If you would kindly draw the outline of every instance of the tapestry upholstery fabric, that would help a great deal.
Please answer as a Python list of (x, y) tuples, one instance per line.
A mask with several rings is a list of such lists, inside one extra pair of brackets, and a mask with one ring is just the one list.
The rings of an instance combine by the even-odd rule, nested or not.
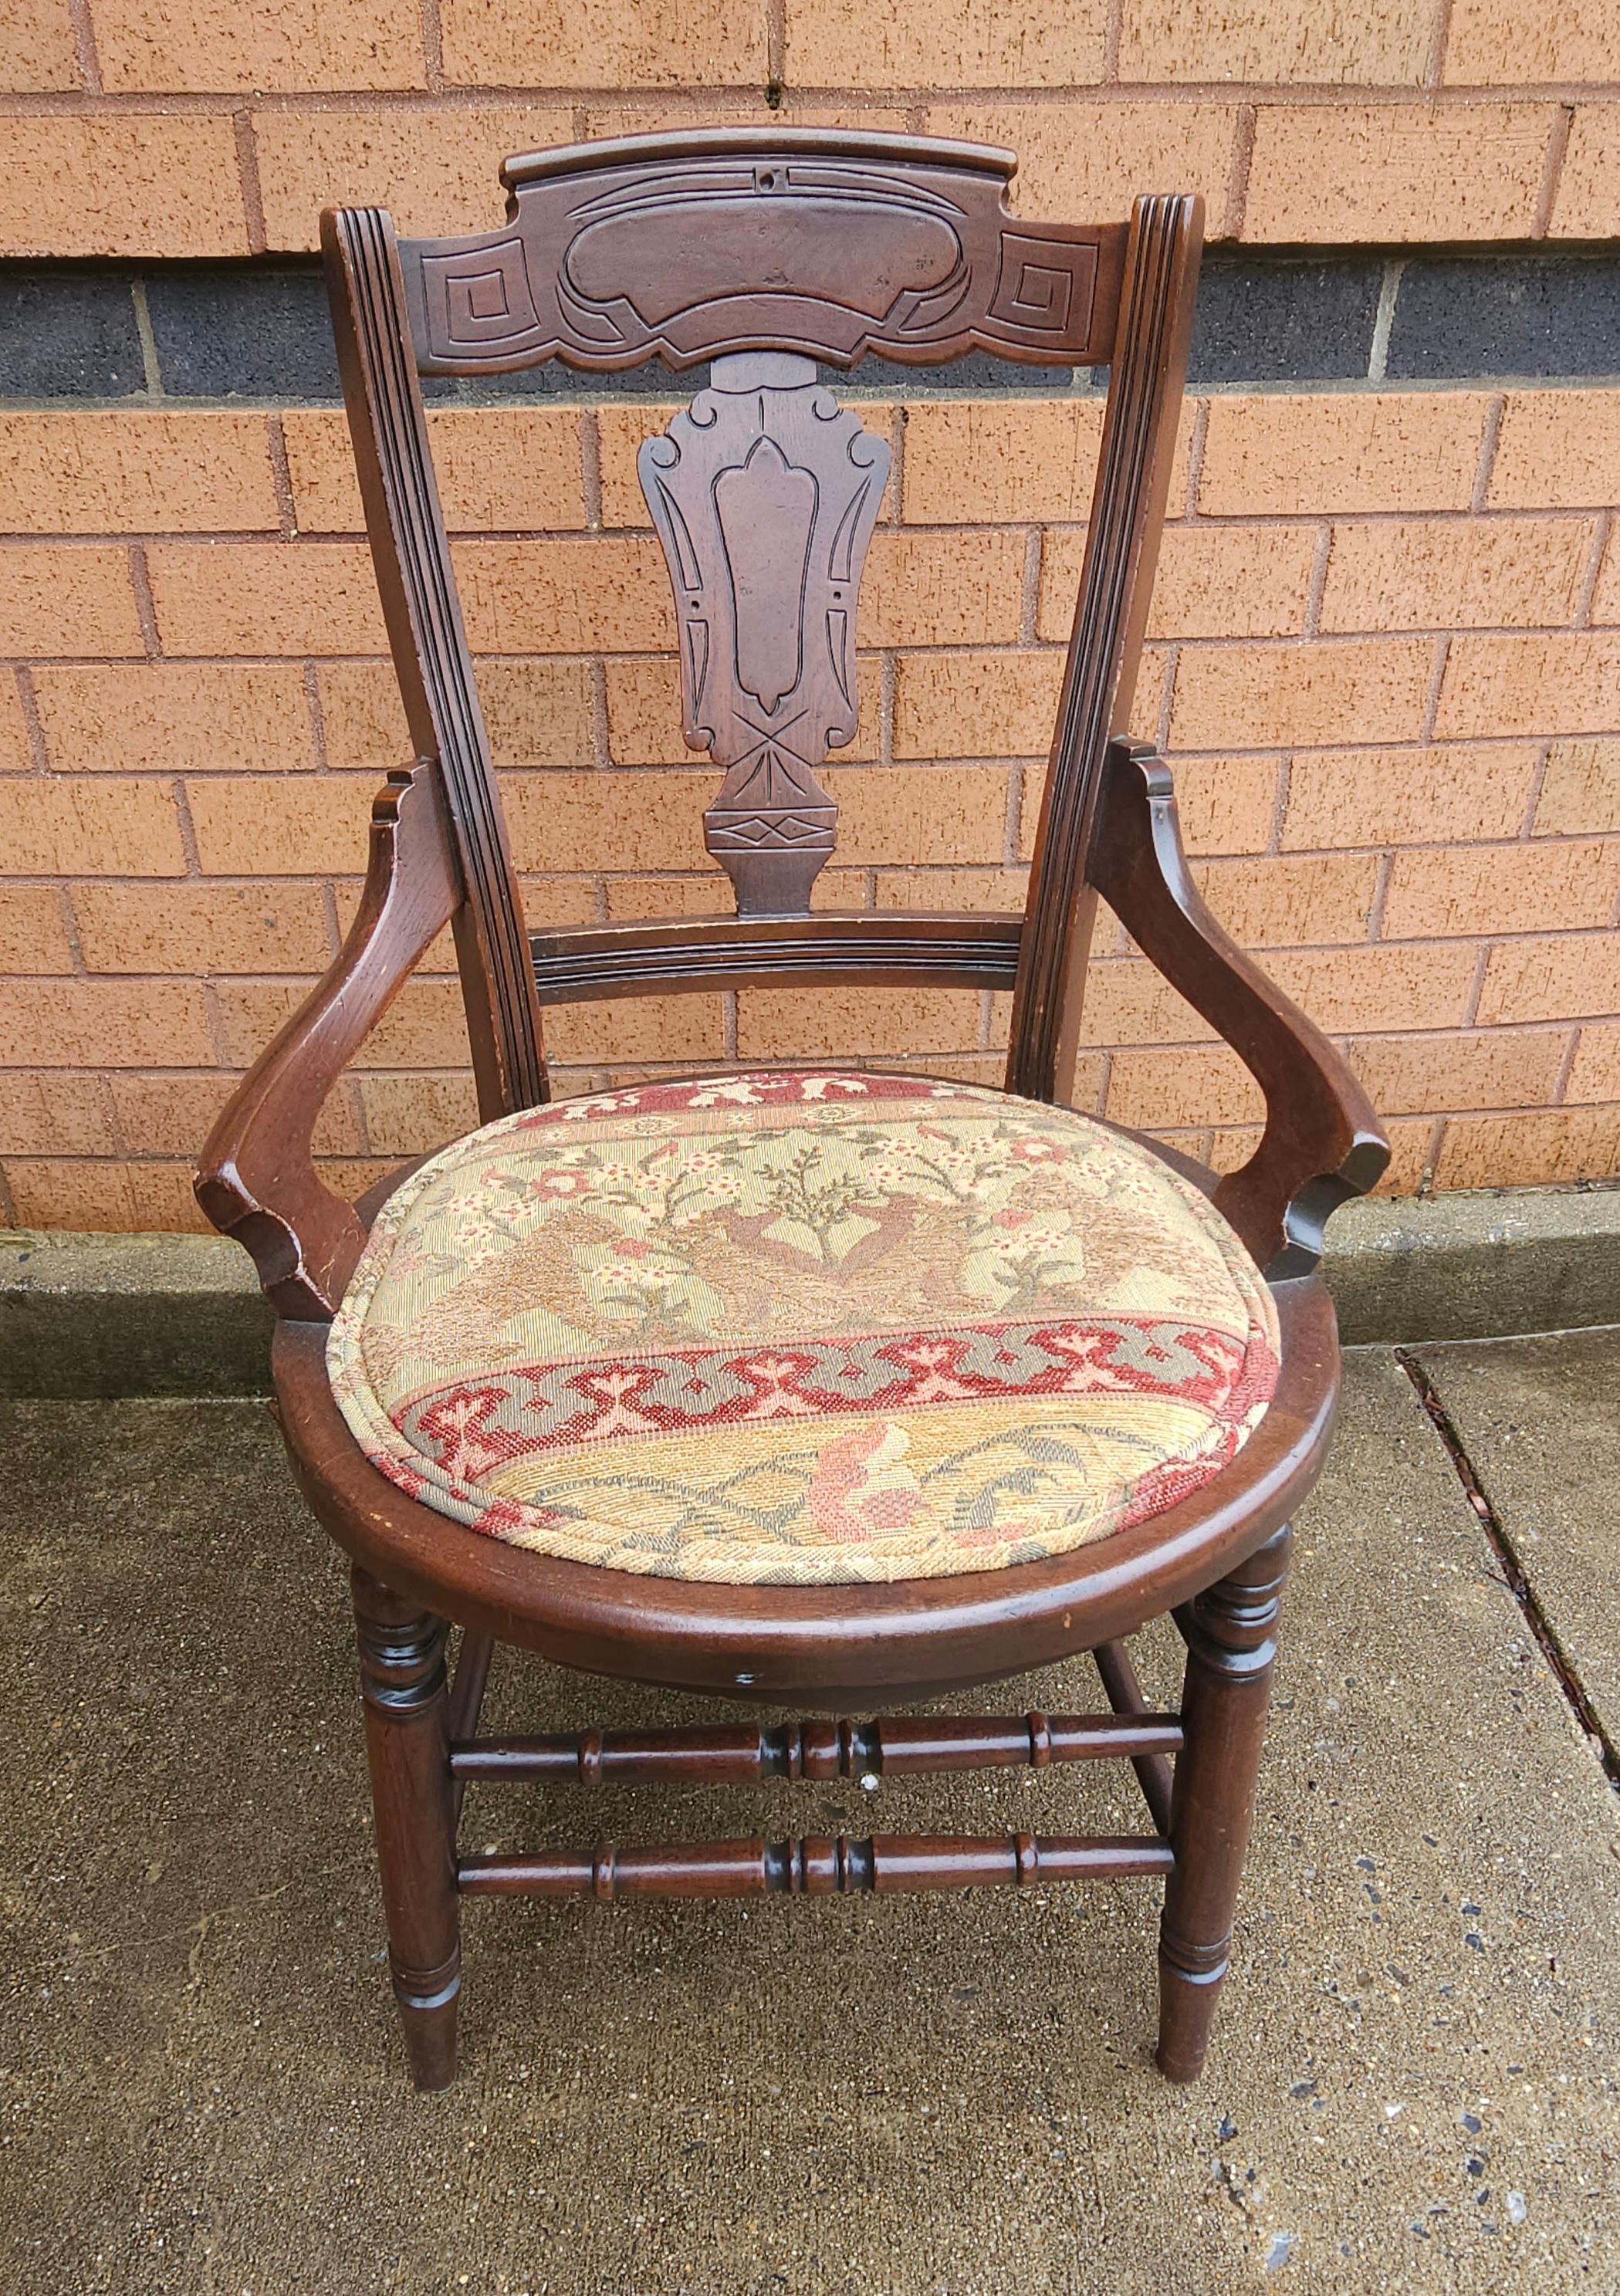
[(334, 1397), (364, 1452), (388, 1478), (431, 1508), (521, 1547), (593, 1565), (695, 1580), (794, 1585), (890, 1581), (983, 1571), (1063, 1553), (1168, 1509), (1221, 1471), (1262, 1418), (1278, 1376), (1276, 1306), (1247, 1253), (1205, 1195), (1144, 1149), (1081, 1115), (965, 1085), (907, 1076), (797, 1070), (661, 1083), (561, 1102), (492, 1123), (445, 1149), (404, 1182), (383, 1207), (330, 1336), (327, 1361)]

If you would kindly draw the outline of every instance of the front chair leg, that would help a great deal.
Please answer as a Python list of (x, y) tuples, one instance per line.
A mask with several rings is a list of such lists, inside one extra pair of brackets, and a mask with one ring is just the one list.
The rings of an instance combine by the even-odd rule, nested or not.
[(403, 1600), (357, 1566), (352, 1580), (369, 1764), (391, 1972), (413, 2080), (420, 2090), (443, 2089), (455, 2079), (460, 1952), (452, 1782), (448, 1761), (444, 1621)]
[(1203, 2068), (1220, 1988), (1227, 1972), (1236, 1899), (1249, 1832), (1276, 1644), (1274, 1633), (1293, 1534), (1286, 1524), (1239, 1567), (1175, 1614), (1188, 1646), (1182, 1713), (1185, 1744), (1176, 1759), (1171, 1832), (1176, 1863), (1167, 1885), (1160, 1941), (1161, 2005), (1157, 2063), (1168, 2079), (1190, 2082)]

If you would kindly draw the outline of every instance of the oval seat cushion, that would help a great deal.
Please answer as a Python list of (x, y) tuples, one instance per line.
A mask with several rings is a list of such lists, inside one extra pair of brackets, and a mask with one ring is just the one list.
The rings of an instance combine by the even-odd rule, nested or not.
[(848, 1070), (794, 1070), (664, 1082), (555, 1103), (482, 1127), (408, 1177), (383, 1206), (331, 1334), (326, 1359), (334, 1396), (360, 1447), (382, 1472), (426, 1506), (537, 1553), (622, 1570), (744, 1585), (891, 1581), (983, 1571), (1063, 1553), (1170, 1508), (1221, 1472), (1262, 1418), (1278, 1378), (1276, 1306), (1254, 1264), (1206, 1197), (1145, 1148), (1080, 1114), (951, 1081)]

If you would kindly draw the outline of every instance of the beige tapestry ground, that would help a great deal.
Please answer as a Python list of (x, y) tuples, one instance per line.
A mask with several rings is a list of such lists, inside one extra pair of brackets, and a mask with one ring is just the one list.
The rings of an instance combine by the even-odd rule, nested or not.
[(1168, 1508), (1220, 1472), (1262, 1418), (1277, 1380), (1277, 1312), (1259, 1273), (1207, 1199), (1146, 1149), (1077, 1114), (956, 1084), (911, 1077), (794, 1070), (728, 1076), (574, 1099), (498, 1121), (455, 1144), (403, 1185), (381, 1214), (328, 1345), (333, 1390), (355, 1436), (384, 1474), (437, 1511), (534, 1551), (622, 1570), (730, 1583), (882, 1581), (984, 1570), (1060, 1553)]

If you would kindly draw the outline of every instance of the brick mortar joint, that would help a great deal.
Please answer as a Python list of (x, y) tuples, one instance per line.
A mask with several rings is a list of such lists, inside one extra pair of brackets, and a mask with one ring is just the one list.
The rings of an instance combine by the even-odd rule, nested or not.
[[(1384, 109), (1429, 113), (1499, 111), (1507, 107), (1606, 104), (1620, 100), (1620, 77), (1423, 85), (1408, 81), (1198, 78), (1104, 78), (1040, 86), (1022, 83), (953, 82), (946, 78), (856, 86), (785, 77), (780, 86), (786, 124), (796, 107), (847, 106), (851, 112), (922, 110), (1106, 111), (1126, 103), (1180, 108), (1213, 104), (1228, 111), (1244, 105), (1291, 111)], [(243, 108), (262, 113), (454, 112), (490, 105), (551, 111), (675, 112), (706, 104), (728, 113), (753, 104), (767, 110), (763, 83), (751, 76), (706, 81), (695, 77), (671, 83), (533, 82), (456, 78), (433, 87), (423, 80), (412, 86), (292, 86), (253, 90), (133, 88), (17, 89), (0, 93), (0, 116), (82, 118), (228, 116)]]

